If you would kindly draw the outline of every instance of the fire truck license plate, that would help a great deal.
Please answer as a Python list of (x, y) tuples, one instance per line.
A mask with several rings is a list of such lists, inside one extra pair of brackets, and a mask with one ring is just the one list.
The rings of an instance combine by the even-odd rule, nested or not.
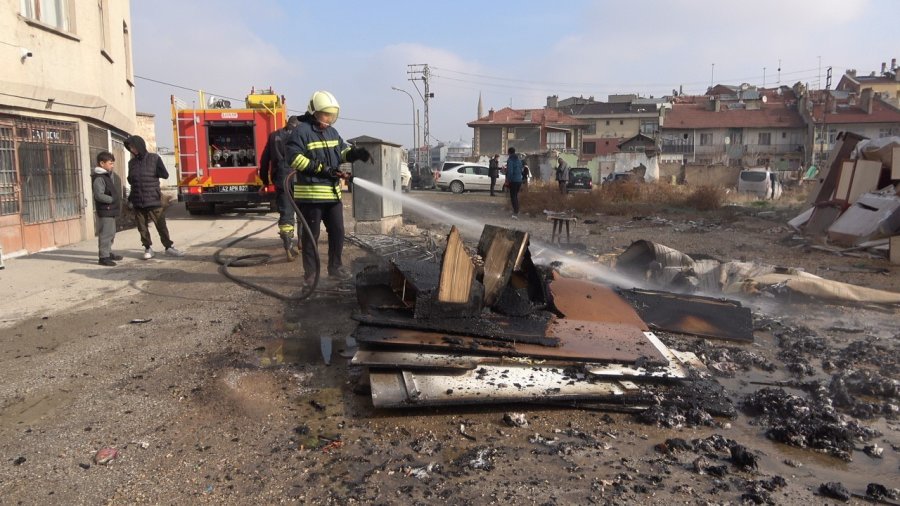
[(224, 186), (220, 188), (222, 192), (248, 192), (248, 185), (231, 185), (229, 186)]

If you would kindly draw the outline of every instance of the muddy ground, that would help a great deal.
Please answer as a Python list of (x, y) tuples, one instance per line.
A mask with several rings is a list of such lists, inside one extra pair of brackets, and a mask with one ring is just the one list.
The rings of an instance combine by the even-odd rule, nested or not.
[[(658, 416), (529, 405), (375, 411), (344, 356), (345, 339), (354, 329), (355, 298), (350, 288), (325, 281), (321, 294), (304, 302), (284, 302), (237, 286), (224, 278), (210, 258), (232, 236), (194, 246), (182, 263), (126, 261), (134, 293), (65, 313), (50, 312), (3, 329), (0, 339), (0, 502), (7, 504), (270, 504), (274, 503), (471, 504), (817, 504), (840, 501), (822, 495), (821, 484), (840, 483), (862, 503), (870, 482), (886, 486), (883, 497), (900, 484), (898, 308), (840, 306), (813, 301), (753, 300), (755, 343), (742, 344), (661, 333), (666, 344), (699, 354), (735, 409), (735, 417), (709, 417), (695, 411), (667, 408)], [(802, 268), (826, 278), (900, 292), (900, 275), (885, 260), (839, 256), (802, 246), (784, 224), (796, 211), (747, 207), (707, 213), (666, 210), (652, 216), (582, 216), (566, 254), (591, 256), (619, 252), (636, 239), (649, 239), (688, 253), (704, 253), (722, 260), (742, 259)], [(550, 225), (541, 214), (510, 219), (505, 198), (471, 193), (456, 195), (421, 191), (410, 195), (450, 212), (529, 231), (535, 239), (549, 239)], [(239, 275), (290, 294), (299, 293), (298, 266), (276, 257), (266, 265), (239, 269)], [(273, 229), (244, 240), (231, 254), (280, 251)], [(407, 232), (447, 232), (447, 222), (406, 210)], [(344, 259), (357, 270), (372, 261), (359, 249), (348, 245)], [(330, 337), (334, 350), (331, 366), (323, 364), (319, 342)], [(118, 456), (104, 466), (95, 462), (96, 451), (114, 447)], [(528, 426), (511, 426), (503, 421), (507, 413), (523, 413)], [(263, 225), (274, 221), (274, 215), (246, 217)], [(888, 270), (887, 275), (858, 271), (861, 266)], [(199, 220), (244, 219), (232, 216)]]

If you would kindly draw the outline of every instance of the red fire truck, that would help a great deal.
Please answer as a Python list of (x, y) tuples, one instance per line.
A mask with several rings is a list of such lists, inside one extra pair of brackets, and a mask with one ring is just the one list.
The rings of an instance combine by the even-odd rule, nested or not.
[(195, 109), (187, 107), (182, 101), (172, 96), (171, 103), (178, 175), (178, 201), (184, 203), (189, 214), (211, 214), (225, 209), (242, 208), (263, 208), (274, 211), (274, 185), (263, 189), (258, 174), (259, 160), (270, 133), (284, 126), (286, 121), (286, 108), (284, 98), (270, 90), (251, 90), (242, 108), (233, 108), (229, 101), (213, 97), (206, 100), (201, 92), (200, 101), (206, 108)]

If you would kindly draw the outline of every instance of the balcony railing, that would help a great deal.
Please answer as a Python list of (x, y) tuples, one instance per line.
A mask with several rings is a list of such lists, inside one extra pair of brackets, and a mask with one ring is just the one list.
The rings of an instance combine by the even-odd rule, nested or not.
[(764, 154), (777, 154), (802, 153), (802, 144), (797, 143), (757, 144), (728, 145), (722, 144), (717, 144), (699, 145), (684, 143), (663, 143), (661, 146), (661, 152), (665, 154), (719, 154), (727, 152), (731, 155), (738, 156)]

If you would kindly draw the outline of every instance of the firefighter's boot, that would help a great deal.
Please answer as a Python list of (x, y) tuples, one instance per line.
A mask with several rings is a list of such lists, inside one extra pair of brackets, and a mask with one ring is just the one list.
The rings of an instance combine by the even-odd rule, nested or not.
[(281, 238), (285, 252), (287, 261), (292, 262), (299, 256), (299, 252), (296, 247), (293, 235), (294, 230), (292, 225), (279, 225), (279, 235)]

